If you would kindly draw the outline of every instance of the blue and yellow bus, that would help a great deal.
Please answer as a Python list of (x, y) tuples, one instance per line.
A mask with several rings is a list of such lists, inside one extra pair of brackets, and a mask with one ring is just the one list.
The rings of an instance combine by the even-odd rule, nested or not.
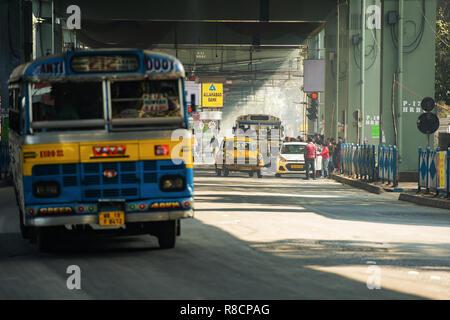
[(55, 243), (69, 231), (83, 233), (151, 234), (157, 237), (161, 248), (173, 248), (180, 231), (180, 219), (193, 217), (193, 178), (192, 143), (188, 128), (188, 120), (184, 86), (185, 69), (178, 60), (168, 55), (144, 50), (107, 49), (103, 50), (73, 51), (54, 56), (48, 56), (19, 66), (11, 73), (9, 85), (10, 159), (19, 212), (20, 229), (23, 237), (37, 243), (42, 251), (53, 249)]

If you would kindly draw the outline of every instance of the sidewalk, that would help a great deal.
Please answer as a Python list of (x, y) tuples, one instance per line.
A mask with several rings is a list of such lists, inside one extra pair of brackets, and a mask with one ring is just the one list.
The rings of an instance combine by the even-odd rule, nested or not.
[(436, 197), (435, 194), (427, 194), (421, 193), (419, 194), (410, 192), (400, 193), (399, 200), (411, 202), (419, 205), (439, 208), (446, 209), (450, 210), (450, 199), (445, 197)]
[(417, 193), (418, 187), (416, 182), (399, 182), (399, 186), (395, 187), (379, 182), (374, 182), (372, 183), (366, 182), (340, 174), (333, 174), (332, 178), (337, 181), (372, 193), (379, 194), (386, 192), (399, 192), (399, 200), (411, 202), (419, 205), (446, 209), (450, 209), (450, 199), (443, 197), (437, 197), (433, 194)]

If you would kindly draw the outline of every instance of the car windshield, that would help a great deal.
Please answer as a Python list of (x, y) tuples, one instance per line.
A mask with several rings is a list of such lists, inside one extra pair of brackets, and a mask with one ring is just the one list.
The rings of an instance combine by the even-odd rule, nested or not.
[(171, 117), (181, 117), (180, 99), (177, 80), (145, 80), (141, 81), (118, 81), (111, 84), (112, 119), (129, 118), (148, 118)]
[(305, 145), (291, 144), (284, 144), (281, 149), (281, 154), (302, 154), (304, 153)]
[(75, 82), (53, 83), (49, 82), (43, 83), (34, 83), (32, 87), (33, 121), (48, 121), (71, 120), (103, 119), (103, 99), (101, 81), (95, 82)]

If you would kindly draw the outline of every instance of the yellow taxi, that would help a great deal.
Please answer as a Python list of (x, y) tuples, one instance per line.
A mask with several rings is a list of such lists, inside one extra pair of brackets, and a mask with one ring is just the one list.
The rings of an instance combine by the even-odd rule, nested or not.
[(258, 150), (256, 141), (247, 137), (234, 137), (232, 138), (225, 138), (222, 142), (219, 149), (216, 154), (215, 159), (215, 168), (217, 176), (222, 176), (220, 175), (228, 176), (231, 171), (247, 172), (251, 178), (256, 172), (257, 178), (262, 178), (261, 171), (264, 165), (263, 157)]

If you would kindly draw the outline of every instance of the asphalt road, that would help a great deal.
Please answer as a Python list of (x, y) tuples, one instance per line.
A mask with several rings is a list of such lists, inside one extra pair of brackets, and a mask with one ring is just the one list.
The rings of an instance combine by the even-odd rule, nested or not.
[[(450, 299), (450, 214), (448, 210), (423, 207), (398, 201), (396, 194), (373, 195), (329, 180), (304, 181), (301, 176), (250, 178), (243, 174), (233, 173), (228, 177), (216, 178), (212, 171), (202, 170), (195, 173), (196, 218), (182, 221), (182, 230), (175, 249), (159, 250), (156, 238), (147, 235), (115, 238), (95, 238), (85, 242), (75, 239), (62, 243), (60, 251), (50, 254), (40, 253), (35, 246), (22, 239), (18, 232), (17, 209), (12, 188), (0, 188), (0, 299), (261, 299)], [(68, 290), (67, 281), (70, 276), (66, 269), (72, 265), (79, 266), (81, 289)]]

